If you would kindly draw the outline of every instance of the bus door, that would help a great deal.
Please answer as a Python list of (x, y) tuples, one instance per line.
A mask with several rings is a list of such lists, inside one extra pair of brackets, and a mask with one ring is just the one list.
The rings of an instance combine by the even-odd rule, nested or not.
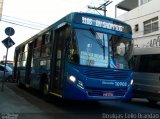
[(62, 94), (63, 82), (63, 77), (64, 73), (63, 75), (64, 69), (64, 44), (65, 44), (64, 41), (65, 37), (64, 36), (64, 28), (59, 28), (61, 29), (57, 29), (55, 32), (54, 46), (53, 51), (54, 49), (53, 55), (52, 70), (51, 69), (52, 73), (52, 89), (51, 89), (54, 94), (57, 95), (57, 94), (60, 95)]
[(33, 53), (33, 43), (29, 43), (28, 46), (27, 59), (26, 67), (26, 71), (25, 76), (26, 84), (30, 85), (30, 81), (31, 67), (32, 69), (31, 65), (31, 62), (33, 59), (32, 53), (33, 55), (32, 51)]
[(14, 80), (18, 81), (17, 80), (18, 70), (17, 71), (18, 64), (18, 60), (19, 50), (16, 49), (15, 51), (14, 58), (14, 65), (13, 76)]

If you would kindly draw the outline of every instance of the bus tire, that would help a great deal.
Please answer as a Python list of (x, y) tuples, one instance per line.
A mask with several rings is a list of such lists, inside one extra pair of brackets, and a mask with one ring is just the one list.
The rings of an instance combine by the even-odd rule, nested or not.
[(120, 100), (122, 101), (120, 102), (129, 103), (133, 100), (131, 99), (124, 99), (126, 100)]
[(48, 87), (49, 87), (47, 79), (47, 75), (45, 74), (44, 73), (41, 77), (40, 82), (40, 91), (43, 99), (47, 101), (48, 101), (49, 97), (49, 92)]
[(157, 100), (149, 99), (148, 98), (149, 103), (154, 105), (157, 104)]
[(44, 100), (48, 102), (52, 102), (51, 101), (48, 88), (48, 84), (46, 83), (44, 83), (43, 88), (43, 94), (42, 95)]
[(22, 88), (23, 87), (22, 84), (18, 78), (17, 83), (19, 88)]
[(43, 95), (48, 95), (48, 84), (44, 83), (43, 86)]
[(23, 87), (23, 85), (20, 81), (20, 71), (18, 71), (17, 80), (18, 87), (21, 88)]
[(14, 80), (13, 82), (13, 77), (12, 76), (8, 76), (7, 79), (8, 82), (12, 82), (13, 84)]

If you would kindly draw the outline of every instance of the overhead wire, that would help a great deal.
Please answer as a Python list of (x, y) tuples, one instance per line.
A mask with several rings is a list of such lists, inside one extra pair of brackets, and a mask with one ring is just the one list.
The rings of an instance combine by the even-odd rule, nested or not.
[(41, 30), (47, 27), (47, 25), (45, 24), (35, 22), (31, 21), (18, 18), (10, 16), (4, 15), (3, 15), (1, 19), (2, 22), (4, 22), (16, 25), (23, 27), (25, 27), (36, 30)]
[(48, 25), (36, 22), (32, 21), (19, 18), (14, 17), (12, 16), (4, 15), (1, 17), (6, 17), (19, 20), (21, 21), (30, 22), (28, 23), (38, 24), (42, 26), (48, 26)]
[[(95, 11), (100, 15), (102, 14), (97, 10), (89, 9), (88, 6), (89, 5), (87, 5), (87, 9), (88, 8), (86, 12), (87, 12), (87, 13), (91, 11), (92, 14), (93, 12), (94, 11)], [(94, 4), (93, 1), (90, 1), (90, 3), (87, 3), (90, 4)], [(96, 12), (94, 12), (94, 13), (95, 13)]]
[(6, 20), (3, 19), (0, 21), (4, 22), (16, 25), (29, 28), (36, 30), (43, 30), (41, 29), (36, 28), (29, 26), (20, 24)]
[(9, 19), (2, 18), (3, 21), (6, 21), (14, 23), (23, 25), (27, 26), (31, 26), (32, 27), (41, 29), (42, 28), (46, 28), (43, 26), (38, 26), (35, 24), (36, 25), (32, 24), (18, 21), (16, 21)]

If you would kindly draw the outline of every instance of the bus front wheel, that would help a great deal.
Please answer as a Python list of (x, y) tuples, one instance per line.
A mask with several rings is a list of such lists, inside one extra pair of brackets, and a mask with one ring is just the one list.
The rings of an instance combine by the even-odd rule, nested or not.
[(44, 83), (43, 86), (43, 95), (48, 95), (48, 84)]
[(48, 82), (47, 75), (43, 74), (40, 81), (40, 88), (43, 98), (46, 99), (48, 98), (48, 93), (49, 91), (48, 86), (49, 88)]
[(148, 100), (150, 104), (156, 104), (157, 102), (157, 100), (149, 99)]

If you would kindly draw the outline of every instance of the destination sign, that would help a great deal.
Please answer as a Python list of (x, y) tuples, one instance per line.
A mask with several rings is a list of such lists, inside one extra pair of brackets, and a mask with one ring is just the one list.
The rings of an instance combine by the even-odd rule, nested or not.
[(121, 32), (131, 34), (131, 27), (128, 25), (120, 21), (107, 17), (97, 15), (87, 14), (81, 13), (83, 14), (76, 14), (75, 13), (73, 22), (80, 24), (88, 25), (102, 28), (110, 30), (118, 31)]
[(94, 19), (87, 17), (82, 17), (82, 23), (85, 24), (99, 27), (110, 29), (122, 32), (124, 28), (123, 26), (112, 23), (105, 21)]

